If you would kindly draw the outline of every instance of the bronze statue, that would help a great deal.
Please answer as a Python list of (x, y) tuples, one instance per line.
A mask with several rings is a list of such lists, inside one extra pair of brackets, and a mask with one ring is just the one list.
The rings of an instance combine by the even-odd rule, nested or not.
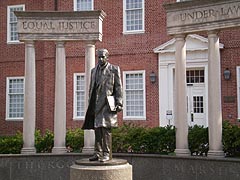
[(120, 69), (118, 66), (110, 64), (108, 60), (109, 53), (107, 49), (101, 49), (97, 51), (98, 59), (98, 63), (96, 67), (92, 69), (91, 74), (91, 79), (89, 93), (89, 103), (85, 118), (85, 120), (82, 129), (94, 129), (95, 133), (95, 154), (88, 160), (92, 161), (98, 161), (103, 162), (108, 161), (112, 159), (112, 153), (111, 144), (112, 146), (111, 127), (118, 127), (117, 116), (117, 112), (121, 111), (123, 106), (122, 101), (122, 85), (121, 80)]

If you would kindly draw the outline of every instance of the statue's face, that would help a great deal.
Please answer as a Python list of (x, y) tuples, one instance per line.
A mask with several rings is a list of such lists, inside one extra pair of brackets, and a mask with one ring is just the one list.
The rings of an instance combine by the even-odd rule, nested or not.
[(105, 56), (99, 56), (98, 59), (99, 64), (102, 66), (104, 66), (107, 62), (107, 57)]

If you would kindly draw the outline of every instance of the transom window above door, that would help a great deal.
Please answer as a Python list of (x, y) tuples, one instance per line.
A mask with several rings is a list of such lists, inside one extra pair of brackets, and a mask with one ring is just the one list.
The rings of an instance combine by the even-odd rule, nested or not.
[(193, 69), (195, 70), (187, 70), (186, 73), (186, 82), (189, 83), (203, 83), (205, 82), (204, 71), (203, 69), (198, 69), (200, 70)]

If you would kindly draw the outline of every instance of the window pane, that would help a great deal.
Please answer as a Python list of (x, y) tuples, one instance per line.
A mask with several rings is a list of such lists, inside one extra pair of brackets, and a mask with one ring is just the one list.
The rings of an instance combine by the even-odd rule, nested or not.
[(203, 104), (203, 96), (193, 96), (193, 105), (194, 113), (204, 113), (203, 107), (204, 109)]
[(9, 40), (12, 41), (16, 41), (18, 40), (17, 27), (17, 18), (14, 13), (14, 11), (23, 11), (23, 6), (18, 6), (20, 7), (10, 7), (9, 18), (9, 28), (10, 26), (9, 32), (10, 30), (9, 35), (10, 35)]
[(204, 70), (187, 70), (186, 73), (186, 79), (187, 83), (204, 83), (205, 78), (204, 77)]
[(84, 75), (78, 75), (76, 76), (76, 80), (75, 85), (76, 83), (75, 90), (75, 96), (76, 100), (75, 107), (74, 106), (76, 114), (74, 115), (77, 117), (84, 117), (85, 113), (85, 79)]
[(144, 116), (144, 93), (143, 78), (143, 74), (141, 73), (136, 73), (134, 74), (126, 74), (126, 114), (128, 116), (136, 117), (140, 117)]
[(131, 9), (142, 8), (142, 0), (127, 0), (126, 3), (126, 9)]
[(8, 84), (8, 117), (11, 118), (23, 118), (24, 112), (24, 80), (23, 78), (19, 78), (17, 79), (9, 79)]
[(80, 11), (93, 10), (93, 7), (92, 9), (93, 5), (93, 0), (77, 0), (77, 10)]
[(127, 16), (126, 20), (127, 28), (126, 26), (127, 30), (142, 30), (143, 21), (142, 18), (142, 10), (128, 10), (126, 13)]
[(129, 31), (139, 30), (143, 30), (143, 0), (126, 0), (126, 30)]

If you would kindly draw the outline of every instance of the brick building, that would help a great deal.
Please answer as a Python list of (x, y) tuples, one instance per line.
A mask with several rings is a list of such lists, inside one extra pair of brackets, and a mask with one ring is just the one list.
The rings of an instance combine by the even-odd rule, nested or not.
[[(163, 7), (164, 3), (174, 2), (174, 0), (104, 0), (40, 0), (6, 0), (0, 2), (0, 21), (1, 25), (0, 52), (0, 134), (13, 134), (18, 130), (22, 130), (23, 113), (24, 81), (25, 50), (24, 43), (19, 42), (16, 32), (16, 19), (13, 11), (19, 10), (28, 11), (70, 11), (103, 9), (107, 15), (103, 23), (103, 41), (96, 43), (96, 49), (106, 47), (110, 53), (110, 62), (120, 66), (122, 73), (122, 78), (124, 94), (124, 109), (119, 118), (119, 123), (132, 123), (151, 127), (158, 126), (164, 126), (168, 124), (174, 124), (174, 117), (167, 116), (166, 112), (174, 112), (174, 46), (175, 40), (166, 34), (166, 15)], [(207, 49), (207, 35), (203, 34), (192, 34), (187, 37), (187, 73), (188, 117), (189, 125), (197, 124), (207, 126), (207, 116), (208, 112), (207, 101), (208, 96), (207, 89)], [(223, 118), (237, 125), (240, 114), (240, 36), (239, 29), (223, 30), (219, 34), (221, 46), (222, 96), (222, 102)], [(36, 42), (36, 62), (37, 114), (36, 128), (53, 130), (55, 77), (55, 42)], [(67, 42), (65, 46), (67, 59), (66, 64), (67, 104), (67, 128), (81, 127), (84, 117), (84, 44), (80, 42)], [(229, 80), (224, 79), (223, 74), (225, 70), (230, 70), (231, 75)], [(157, 76), (155, 81), (149, 80), (152, 75)]]

